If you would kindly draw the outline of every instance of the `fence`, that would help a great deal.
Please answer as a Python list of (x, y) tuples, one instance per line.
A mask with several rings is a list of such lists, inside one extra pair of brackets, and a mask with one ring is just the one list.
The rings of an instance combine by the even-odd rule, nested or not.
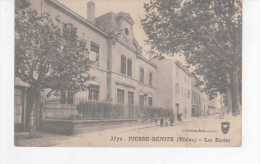
[(66, 104), (52, 103), (48, 103), (44, 105), (43, 115), (42, 119), (50, 119), (81, 120), (111, 120), (120, 119), (143, 120), (151, 120), (158, 119), (162, 117), (169, 117), (167, 118), (173, 117), (173, 113), (168, 110), (160, 108), (144, 106), (145, 107), (131, 105), (127, 105), (115, 104), (103, 102), (87, 102), (76, 105)]
[(168, 110), (162, 109), (163, 108), (149, 107), (145, 107), (130, 105), (113, 104), (109, 103), (99, 102), (89, 102), (82, 104), (77, 105), (78, 117), (77, 119), (88, 120), (99, 120), (120, 119), (142, 119), (140, 120), (156, 119), (160, 117), (173, 117), (173, 113)]

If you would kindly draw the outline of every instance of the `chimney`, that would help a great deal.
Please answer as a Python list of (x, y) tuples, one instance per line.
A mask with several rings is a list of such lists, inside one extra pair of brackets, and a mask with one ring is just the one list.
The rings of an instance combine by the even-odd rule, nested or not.
[(95, 3), (91, 0), (87, 2), (87, 18), (90, 22), (95, 23)]

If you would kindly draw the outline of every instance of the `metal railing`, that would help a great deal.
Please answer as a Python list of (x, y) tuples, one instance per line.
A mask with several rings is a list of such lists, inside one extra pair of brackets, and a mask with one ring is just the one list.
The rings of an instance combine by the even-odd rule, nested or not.
[(143, 120), (156, 119), (162, 117), (168, 117), (173, 114), (168, 110), (167, 110), (160, 108), (146, 106), (142, 107), (143, 106), (130, 105), (114, 104), (102, 102), (85, 102), (87, 103), (77, 105), (77, 108), (79, 116), (78, 119), (89, 120), (98, 120), (123, 119), (132, 119), (136, 120), (138, 119)]
[(164, 109), (162, 108), (147, 106), (127, 105), (107, 103), (108, 102), (100, 102), (91, 101), (87, 102), (81, 103), (77, 105), (65, 104), (48, 103), (44, 105), (44, 109), (43, 116), (44, 119), (67, 119), (72, 120), (70, 119), (77, 120), (118, 120), (122, 119), (137, 120), (157, 120), (163, 117), (173, 117), (173, 113), (169, 110)]

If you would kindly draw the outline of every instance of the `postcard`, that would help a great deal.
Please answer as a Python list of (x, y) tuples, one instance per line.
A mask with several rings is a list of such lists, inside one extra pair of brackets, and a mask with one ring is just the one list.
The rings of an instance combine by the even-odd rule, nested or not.
[(194, 1), (184, 0), (15, 0), (15, 53), (14, 136), (15, 146), (20, 147), (240, 147), (242, 143), (242, 36), (242, 0), (198, 0)]

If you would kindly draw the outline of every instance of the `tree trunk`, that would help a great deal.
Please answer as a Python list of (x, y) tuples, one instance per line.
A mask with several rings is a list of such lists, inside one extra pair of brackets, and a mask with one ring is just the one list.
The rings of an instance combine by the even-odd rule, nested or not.
[(30, 113), (29, 116), (29, 135), (30, 137), (34, 137), (36, 134), (37, 114), (38, 110), (39, 112), (40, 104), (40, 90), (35, 88), (30, 88), (28, 93), (29, 103), (28, 105)]
[(227, 111), (226, 111), (229, 115), (232, 111), (232, 88), (230, 87), (228, 88), (227, 89)]
[(239, 71), (234, 71), (232, 74), (231, 82), (232, 96), (232, 114), (235, 116), (240, 114), (241, 110), (241, 103), (240, 99), (241, 95), (239, 82)]

